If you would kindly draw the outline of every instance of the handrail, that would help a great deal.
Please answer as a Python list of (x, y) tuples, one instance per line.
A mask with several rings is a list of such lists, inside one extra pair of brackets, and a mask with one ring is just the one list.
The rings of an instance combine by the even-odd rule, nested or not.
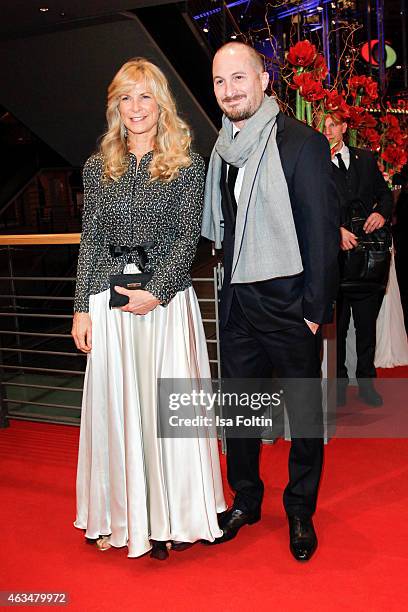
[(0, 246), (13, 245), (15, 246), (20, 245), (44, 245), (67, 244), (79, 244), (81, 233), (66, 233), (64, 234), (34, 234), (0, 235)]

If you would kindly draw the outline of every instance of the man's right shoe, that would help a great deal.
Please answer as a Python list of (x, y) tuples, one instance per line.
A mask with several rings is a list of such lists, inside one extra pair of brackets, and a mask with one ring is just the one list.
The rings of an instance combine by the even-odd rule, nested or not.
[(259, 521), (261, 517), (260, 511), (253, 513), (247, 513), (237, 508), (233, 508), (226, 513), (220, 525), (223, 532), (223, 535), (212, 542), (202, 541), (203, 544), (213, 545), (226, 542), (235, 538), (241, 528), (246, 525), (251, 525)]
[(308, 561), (314, 553), (318, 544), (317, 537), (314, 529), (313, 522), (311, 518), (302, 517), (295, 515), (293, 516), (288, 516), (290, 541), (290, 550), (292, 554), (297, 561), (304, 562)]

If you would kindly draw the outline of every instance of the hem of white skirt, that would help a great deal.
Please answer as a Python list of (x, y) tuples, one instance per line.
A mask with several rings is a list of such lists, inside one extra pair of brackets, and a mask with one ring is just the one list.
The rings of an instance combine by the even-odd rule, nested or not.
[[(180, 534), (176, 537), (170, 536), (166, 538), (161, 537), (160, 541), (178, 541), (191, 543), (193, 544), (202, 540), (213, 542), (217, 537), (221, 537), (223, 532), (220, 528), (217, 534), (211, 537), (205, 536), (199, 536), (193, 540), (187, 538), (183, 538)], [(129, 551), (127, 557), (130, 558), (134, 558), (141, 557), (153, 549), (149, 541), (149, 545), (138, 550), (130, 552), (133, 547), (128, 541), (123, 544), (115, 544), (109, 540), (110, 545), (115, 548), (121, 548), (128, 547)], [(86, 524), (81, 524), (76, 521), (73, 524), (75, 528), (82, 530), (86, 532), (87, 528)], [(85, 537), (92, 539), (97, 539), (102, 535), (111, 535), (109, 534), (104, 534), (100, 533), (92, 535), (85, 533)], [(226, 505), (221, 509), (217, 509), (217, 513), (223, 512), (229, 507)], [(151, 536), (151, 540), (157, 539)]]

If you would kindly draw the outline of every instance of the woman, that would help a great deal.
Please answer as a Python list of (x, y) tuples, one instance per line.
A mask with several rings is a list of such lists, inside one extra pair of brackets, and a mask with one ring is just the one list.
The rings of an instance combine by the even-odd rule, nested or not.
[[(190, 150), (190, 134), (187, 125), (180, 119), (163, 73), (154, 65), (140, 57), (125, 63), (114, 78), (108, 90), (107, 115), (108, 129), (101, 142), (100, 151), (86, 162), (84, 169), (85, 206), (79, 258), (72, 334), (78, 349), (89, 354), (84, 386), (77, 480), (77, 517), (74, 526), (86, 530), (86, 538), (96, 539), (100, 550), (127, 545), (129, 557), (137, 557), (152, 549), (151, 556), (162, 560), (168, 556), (168, 541), (180, 549), (200, 539), (212, 541), (222, 534), (217, 522), (217, 513), (225, 510), (216, 439), (210, 436), (175, 439), (157, 438), (157, 378), (210, 379), (207, 350), (197, 299), (191, 285), (189, 272), (200, 233), (204, 180), (203, 160)], [(116, 288), (117, 292), (129, 297), (129, 304), (109, 310), (109, 275), (139, 271), (138, 245), (149, 245), (147, 270), (154, 273), (144, 290)]]

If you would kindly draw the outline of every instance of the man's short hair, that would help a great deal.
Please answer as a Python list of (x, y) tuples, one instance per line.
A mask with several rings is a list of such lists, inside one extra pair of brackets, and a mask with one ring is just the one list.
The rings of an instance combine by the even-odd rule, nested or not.
[(329, 112), (325, 113), (325, 118), (330, 117), (336, 125), (347, 123), (347, 120), (341, 112), (340, 113), (336, 113), (336, 111), (332, 111), (334, 112)]
[(257, 52), (251, 45), (238, 41), (230, 41), (221, 46), (217, 51), (217, 53), (222, 50), (231, 47), (235, 47), (239, 46), (246, 49), (250, 55), (257, 69), (261, 72), (265, 72), (265, 66), (263, 58), (260, 53)]

